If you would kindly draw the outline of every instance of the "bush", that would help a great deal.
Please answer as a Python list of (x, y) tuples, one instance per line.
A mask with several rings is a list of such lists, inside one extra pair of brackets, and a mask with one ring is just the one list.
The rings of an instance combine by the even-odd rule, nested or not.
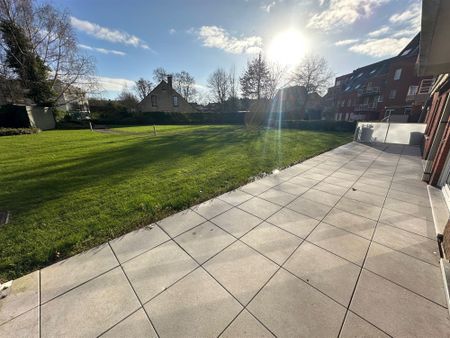
[[(281, 127), (289, 129), (311, 130), (318, 131), (327, 131), (350, 132), (354, 132), (356, 127), (356, 122), (341, 121), (325, 120), (285, 120), (281, 122)], [(278, 124), (273, 122), (271, 125), (275, 126)]]
[(40, 132), (40, 129), (36, 128), (4, 128), (0, 127), (0, 136), (10, 136), (17, 135), (30, 134), (34, 134)]

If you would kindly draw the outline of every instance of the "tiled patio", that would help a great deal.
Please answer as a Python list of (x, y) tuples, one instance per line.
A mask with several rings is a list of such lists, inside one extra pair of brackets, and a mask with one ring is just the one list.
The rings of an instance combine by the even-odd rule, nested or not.
[(440, 271), (432, 216), (425, 184), (420, 181), (422, 166), (417, 147), (384, 145), (377, 148), (355, 143), (350, 143), (195, 207), (115, 240), (100, 247), (26, 276), (14, 282), (11, 295), (0, 301), (0, 337), (55, 337), (59, 336), (162, 337), (373, 337), (450, 337), (450, 326)]

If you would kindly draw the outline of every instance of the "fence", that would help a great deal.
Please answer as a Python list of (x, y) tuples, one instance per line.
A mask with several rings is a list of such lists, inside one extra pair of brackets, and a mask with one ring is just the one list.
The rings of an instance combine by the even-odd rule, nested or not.
[(354, 140), (363, 143), (391, 143), (400, 144), (417, 145), (421, 144), (426, 126), (426, 124), (420, 123), (404, 123), (382, 122), (358, 122), (355, 132)]

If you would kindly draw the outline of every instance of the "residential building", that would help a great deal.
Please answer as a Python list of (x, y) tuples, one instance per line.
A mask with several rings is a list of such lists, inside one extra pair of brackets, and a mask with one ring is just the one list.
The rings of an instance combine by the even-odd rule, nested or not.
[(196, 112), (196, 109), (190, 104), (173, 88), (172, 83), (172, 77), (170, 74), (167, 78), (167, 82), (163, 80), (138, 104), (138, 110), (142, 112), (180, 112), (187, 113)]
[(391, 121), (406, 122), (417, 122), (419, 118), (424, 103), (431, 89), (434, 79), (433, 75), (417, 76), (416, 63), (419, 51), (420, 32), (410, 42), (397, 56), (372, 64), (356, 69), (351, 73), (340, 76), (335, 79), (335, 85), (328, 92), (325, 98), (327, 105), (333, 107), (336, 120), (369, 120), (374, 121), (386, 119)]
[(290, 87), (286, 87), (278, 90), (272, 102), (271, 111), (285, 115), (285, 118), (300, 119), (321, 119), (321, 114), (323, 103), (323, 98), (317, 93), (313, 93), (307, 94), (306, 88), (303, 86), (292, 86)]

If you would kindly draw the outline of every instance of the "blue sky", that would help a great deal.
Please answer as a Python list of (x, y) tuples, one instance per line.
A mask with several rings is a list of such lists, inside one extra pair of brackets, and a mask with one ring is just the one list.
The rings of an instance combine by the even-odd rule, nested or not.
[[(71, 21), (78, 39), (80, 50), (96, 58), (96, 73), (103, 88), (103, 96), (113, 98), (126, 83), (130, 88), (133, 81), (141, 77), (152, 79), (153, 68), (162, 67), (171, 72), (186, 70), (194, 76), (201, 94), (206, 98), (206, 82), (209, 74), (219, 67), (229, 69), (234, 66), (237, 74), (241, 73), (247, 61), (261, 51), (274, 62), (286, 62), (281, 55), (294, 55), (296, 61), (306, 52), (324, 56), (335, 73), (340, 75), (359, 67), (395, 55), (420, 30), (420, 0), (231, 0), (223, 1), (203, 0), (129, 1), (109, 0), (60, 0), (55, 5), (69, 10), (72, 17)], [(291, 59), (288, 67), (294, 67)]]

